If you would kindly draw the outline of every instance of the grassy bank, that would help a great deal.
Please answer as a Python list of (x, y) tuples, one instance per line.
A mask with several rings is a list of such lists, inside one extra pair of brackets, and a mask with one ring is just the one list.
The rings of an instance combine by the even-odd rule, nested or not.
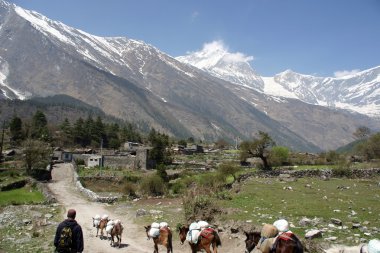
[(42, 193), (35, 189), (29, 186), (28, 186), (21, 188), (8, 191), (4, 191), (0, 192), (0, 206), (14, 205), (27, 204), (33, 204), (40, 203), (44, 202), (45, 199)]
[[(224, 201), (219, 201), (219, 205), (227, 210), (235, 210), (223, 215), (222, 220), (238, 220), (249, 221), (256, 225), (260, 225), (263, 223), (271, 223), (280, 218), (284, 218), (290, 221), (294, 226), (291, 230), (303, 237), (306, 230), (313, 228), (326, 229), (323, 237), (337, 236), (339, 242), (352, 244), (356, 242), (352, 238), (352, 234), (360, 234), (356, 237), (367, 238), (376, 236), (372, 230), (370, 236), (365, 234), (366, 230), (352, 229), (353, 223), (359, 223), (363, 226), (380, 228), (380, 213), (376, 210), (380, 210), (380, 195), (379, 178), (367, 179), (332, 179), (326, 181), (314, 178), (302, 178), (292, 182), (284, 182), (277, 179), (269, 178), (256, 178), (246, 181), (241, 187), (240, 192), (232, 195), (232, 200)], [(298, 222), (305, 217), (320, 220), (317, 224), (313, 226), (301, 227)], [(331, 218), (340, 219), (347, 228), (345, 229), (331, 225)]]

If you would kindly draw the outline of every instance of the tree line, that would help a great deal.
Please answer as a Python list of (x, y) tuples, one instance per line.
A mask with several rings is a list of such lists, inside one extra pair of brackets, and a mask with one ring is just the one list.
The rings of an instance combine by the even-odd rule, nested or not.
[[(59, 125), (49, 124), (45, 114), (38, 109), (30, 121), (24, 120), (15, 115), (10, 121), (7, 127), (9, 135), (10, 146), (15, 147), (19, 146), (23, 147), (24, 151), (26, 166), (28, 171), (37, 166), (44, 167), (52, 150), (46, 147), (83, 147), (113, 149), (118, 150), (124, 142), (133, 142), (142, 143), (150, 147), (149, 158), (157, 164), (167, 164), (171, 162), (170, 152), (168, 148), (171, 144), (168, 135), (158, 132), (153, 127), (147, 135), (143, 135), (135, 126), (130, 123), (125, 123), (121, 124), (115, 123), (105, 123), (99, 115), (95, 119), (90, 115), (85, 119), (79, 118), (74, 122), (70, 122), (67, 118)], [(45, 161), (41, 166), (37, 161)]]
[(37, 110), (30, 121), (23, 121), (19, 116), (14, 116), (9, 123), (9, 132), (11, 145), (14, 146), (20, 145), (24, 140), (29, 139), (38, 140), (50, 143), (55, 146), (62, 146), (66, 147), (70, 146), (85, 147), (100, 147), (100, 145), (105, 148), (118, 149), (122, 143), (127, 141), (136, 142), (142, 142), (142, 136), (135, 126), (129, 123), (122, 124), (114, 123), (104, 123), (101, 117), (97, 116), (95, 120), (90, 114), (86, 119), (81, 118), (81, 117), (74, 122), (70, 122), (67, 118), (59, 125), (55, 125), (49, 124), (45, 115), (42, 111)]

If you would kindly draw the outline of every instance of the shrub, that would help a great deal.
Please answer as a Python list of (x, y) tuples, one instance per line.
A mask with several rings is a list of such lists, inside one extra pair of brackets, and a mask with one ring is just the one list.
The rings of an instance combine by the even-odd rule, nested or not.
[(340, 161), (338, 165), (332, 169), (332, 175), (335, 177), (350, 177), (352, 174), (352, 170), (350, 166), (351, 164), (348, 162), (344, 161)]
[(171, 189), (173, 194), (180, 194), (184, 192), (186, 185), (181, 181), (176, 181), (176, 182), (172, 184)]
[(205, 188), (209, 190), (207, 191), (216, 191), (220, 188), (222, 187), (225, 182), (225, 178), (224, 175), (218, 173), (216, 174), (207, 173), (200, 176), (198, 182), (199, 186)]
[(157, 169), (156, 174), (165, 182), (169, 182), (169, 178), (168, 175), (166, 171), (165, 165), (161, 164), (157, 166)]
[(134, 175), (130, 173), (126, 174), (128, 175), (123, 176), (123, 182), (131, 182), (135, 183), (140, 182), (138, 181), (142, 178), (136, 175)]
[(286, 147), (280, 146), (276, 146), (272, 148), (269, 155), (269, 161), (272, 166), (279, 166), (283, 165), (287, 163), (289, 158), (289, 149)]
[(85, 165), (85, 163), (84, 159), (77, 158), (79, 159), (75, 159), (75, 163), (79, 166), (81, 165)]
[(216, 192), (215, 196), (217, 199), (224, 200), (232, 200), (232, 196), (230, 192), (228, 191), (219, 191), (217, 192)]
[(151, 175), (153, 176), (145, 177), (142, 181), (140, 187), (140, 191), (144, 194), (155, 196), (160, 196), (164, 194), (166, 189), (166, 187), (165, 183), (162, 178), (157, 175)]
[(194, 177), (190, 176), (186, 176), (181, 179), (182, 183), (186, 186), (184, 187), (190, 187), (190, 186), (195, 184), (196, 180)]
[(205, 220), (210, 221), (214, 220), (216, 213), (220, 213), (220, 209), (216, 207), (212, 198), (205, 189), (202, 190), (198, 188), (188, 192), (184, 195), (182, 199), (183, 203), (185, 217), (186, 221), (190, 222), (196, 220)]
[(136, 190), (136, 186), (133, 184), (129, 182), (127, 182), (123, 184), (123, 188), (122, 189), (123, 193), (129, 197), (133, 198), (137, 197)]
[(225, 181), (228, 176), (232, 176), (235, 182), (236, 180), (236, 175), (240, 170), (240, 168), (235, 164), (231, 162), (227, 162), (229, 163), (223, 163), (219, 165), (218, 170), (219, 173)]

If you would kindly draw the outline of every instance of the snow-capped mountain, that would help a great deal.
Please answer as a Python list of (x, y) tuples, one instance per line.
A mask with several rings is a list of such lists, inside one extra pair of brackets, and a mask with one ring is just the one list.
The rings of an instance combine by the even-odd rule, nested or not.
[(208, 72), (216, 77), (223, 79), (230, 82), (239, 84), (262, 92), (264, 88), (264, 82), (251, 67), (249, 63), (253, 58), (239, 53), (230, 53), (222, 41), (215, 41), (204, 45), (203, 49), (199, 51), (191, 53), (185, 56), (176, 57), (176, 59), (184, 63), (189, 64)]
[[(252, 138), (259, 130), (267, 132), (280, 144), (296, 150), (312, 151), (332, 149), (345, 144), (353, 140), (352, 134), (358, 126), (373, 124), (369, 127), (379, 128), (377, 123), (365, 116), (303, 103), (298, 100), (268, 96), (263, 93), (265, 89), (264, 82), (249, 66), (250, 57), (239, 54), (230, 54), (221, 48), (209, 54), (199, 54), (197, 59), (203, 59), (203, 70), (189, 64), (185, 64), (144, 42), (122, 37), (107, 38), (92, 35), (48, 18), (36, 12), (27, 10), (0, 0), (0, 99), (26, 99), (30, 97), (63, 94), (70, 96), (102, 109), (107, 114), (136, 123), (142, 129), (154, 128), (180, 138), (193, 137), (204, 140), (215, 140), (221, 138), (233, 140), (238, 137), (242, 139)], [(233, 73), (227, 81), (219, 79), (227, 73)], [(212, 76), (204, 71), (207, 67), (216, 73)], [(206, 56), (213, 56), (212, 65)], [(244, 84), (237, 86), (238, 80)]]
[(176, 57), (179, 61), (192, 65), (210, 73), (215, 76), (239, 85), (250, 88), (268, 95), (298, 99), (302, 101), (311, 104), (346, 109), (372, 116), (380, 117), (380, 66), (347, 76), (338, 78), (328, 77), (317, 77), (309, 75), (304, 75), (288, 70), (278, 74), (273, 77), (261, 77), (253, 70), (249, 63), (250, 57), (247, 57), (240, 53), (232, 53), (224, 46), (222, 42), (217, 41), (204, 45), (203, 49), (199, 51), (190, 53), (185, 56)]
[[(295, 97), (307, 103), (351, 110), (367, 115), (380, 117), (380, 66), (340, 78), (328, 77), (318, 77), (299, 74), (289, 70), (278, 74), (272, 78), (263, 78), (265, 82), (265, 87), (270, 86), (273, 82), (279, 85), (289, 92)], [(286, 92), (283, 96), (287, 96)]]

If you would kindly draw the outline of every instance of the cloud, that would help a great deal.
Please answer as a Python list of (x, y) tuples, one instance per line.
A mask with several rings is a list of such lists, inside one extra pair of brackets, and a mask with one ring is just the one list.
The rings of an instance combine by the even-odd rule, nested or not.
[(210, 55), (216, 52), (223, 52), (223, 59), (228, 62), (246, 62), (253, 61), (255, 57), (251, 56), (248, 56), (243, 53), (239, 52), (233, 52), (235, 53), (229, 52), (228, 46), (221, 40), (217, 40), (207, 43), (206, 42), (203, 46), (202, 52), (208, 55)]
[(361, 69), (355, 69), (353, 70), (342, 70), (334, 72), (334, 76), (337, 78), (344, 77), (344, 76), (353, 75), (361, 71), (359, 70)]
[(224, 59), (229, 62), (247, 62), (255, 60), (253, 56), (247, 56), (242, 53), (238, 52), (236, 53), (231, 53), (225, 56)]
[(207, 43), (204, 44), (203, 47), (202, 51), (209, 52), (221, 51), (225, 51), (228, 52), (228, 47), (226, 46), (222, 40), (217, 40)]

